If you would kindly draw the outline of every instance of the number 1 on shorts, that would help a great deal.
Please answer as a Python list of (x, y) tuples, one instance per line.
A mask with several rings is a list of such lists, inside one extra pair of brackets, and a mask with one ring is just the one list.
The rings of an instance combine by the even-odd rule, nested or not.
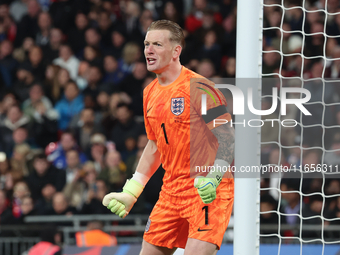
[(204, 206), (202, 209), (202, 211), (205, 210), (205, 225), (209, 225), (208, 220), (208, 206)]

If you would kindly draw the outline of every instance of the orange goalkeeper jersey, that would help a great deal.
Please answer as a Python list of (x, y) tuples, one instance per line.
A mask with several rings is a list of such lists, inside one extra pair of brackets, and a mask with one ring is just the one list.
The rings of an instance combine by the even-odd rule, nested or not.
[[(166, 86), (161, 86), (158, 82), (157, 78), (153, 81), (144, 89), (143, 102), (144, 118), (147, 135), (149, 140), (155, 140), (160, 154), (160, 159), (165, 172), (162, 189), (163, 195), (167, 195), (174, 203), (186, 203), (182, 200), (188, 199), (198, 194), (194, 186), (194, 174), (198, 166), (213, 166), (218, 146), (218, 142), (214, 135), (210, 130), (214, 128), (212, 117), (222, 119), (231, 120), (230, 114), (226, 110), (227, 103), (224, 96), (219, 90), (215, 88), (213, 83), (202, 76), (182, 66), (181, 75), (172, 83)], [(207, 102), (207, 112), (212, 114), (205, 116), (201, 114), (201, 102), (202, 94), (206, 94)], [(223, 183), (227, 184), (225, 179), (219, 186), (224, 187)]]

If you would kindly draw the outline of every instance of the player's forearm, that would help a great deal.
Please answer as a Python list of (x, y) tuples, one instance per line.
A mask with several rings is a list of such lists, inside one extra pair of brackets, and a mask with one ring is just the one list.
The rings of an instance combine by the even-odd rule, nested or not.
[(154, 174), (159, 167), (161, 163), (160, 158), (160, 154), (157, 148), (155, 141), (151, 140), (149, 140), (143, 152), (139, 162), (136, 169), (136, 172), (143, 174), (149, 178)]
[(225, 161), (229, 164), (231, 164), (234, 158), (235, 137), (235, 133), (234, 128), (226, 124), (217, 127), (210, 131), (214, 134), (218, 141), (219, 145), (216, 156), (215, 160), (223, 160)]

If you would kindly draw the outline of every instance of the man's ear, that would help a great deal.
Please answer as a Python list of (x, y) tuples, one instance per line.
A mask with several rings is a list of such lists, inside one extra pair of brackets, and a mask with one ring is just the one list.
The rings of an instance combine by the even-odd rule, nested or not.
[(173, 58), (179, 58), (180, 54), (181, 54), (182, 48), (180, 45), (176, 45), (174, 48), (173, 53)]

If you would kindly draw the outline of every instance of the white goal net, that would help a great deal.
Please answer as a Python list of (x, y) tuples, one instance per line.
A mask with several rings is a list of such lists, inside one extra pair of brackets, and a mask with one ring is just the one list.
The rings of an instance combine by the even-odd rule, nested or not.
[[(287, 115), (282, 115), (279, 109), (264, 119), (274, 119), (278, 121), (266, 122), (261, 131), (261, 165), (267, 167), (268, 171), (261, 176), (260, 228), (260, 242), (277, 244), (277, 254), (325, 254), (333, 255), (340, 254), (340, 242), (340, 118), (340, 0), (264, 0), (263, 5), (262, 104), (262, 109), (269, 109), (272, 104), (272, 87), (277, 88), (279, 92), (286, 87), (296, 87), (308, 90), (311, 94), (311, 99), (303, 105), (312, 115), (305, 115), (294, 105), (287, 105)], [(297, 93), (288, 93), (289, 99), (305, 97), (305, 95)], [(288, 119), (296, 127), (288, 127), (281, 122)]]

